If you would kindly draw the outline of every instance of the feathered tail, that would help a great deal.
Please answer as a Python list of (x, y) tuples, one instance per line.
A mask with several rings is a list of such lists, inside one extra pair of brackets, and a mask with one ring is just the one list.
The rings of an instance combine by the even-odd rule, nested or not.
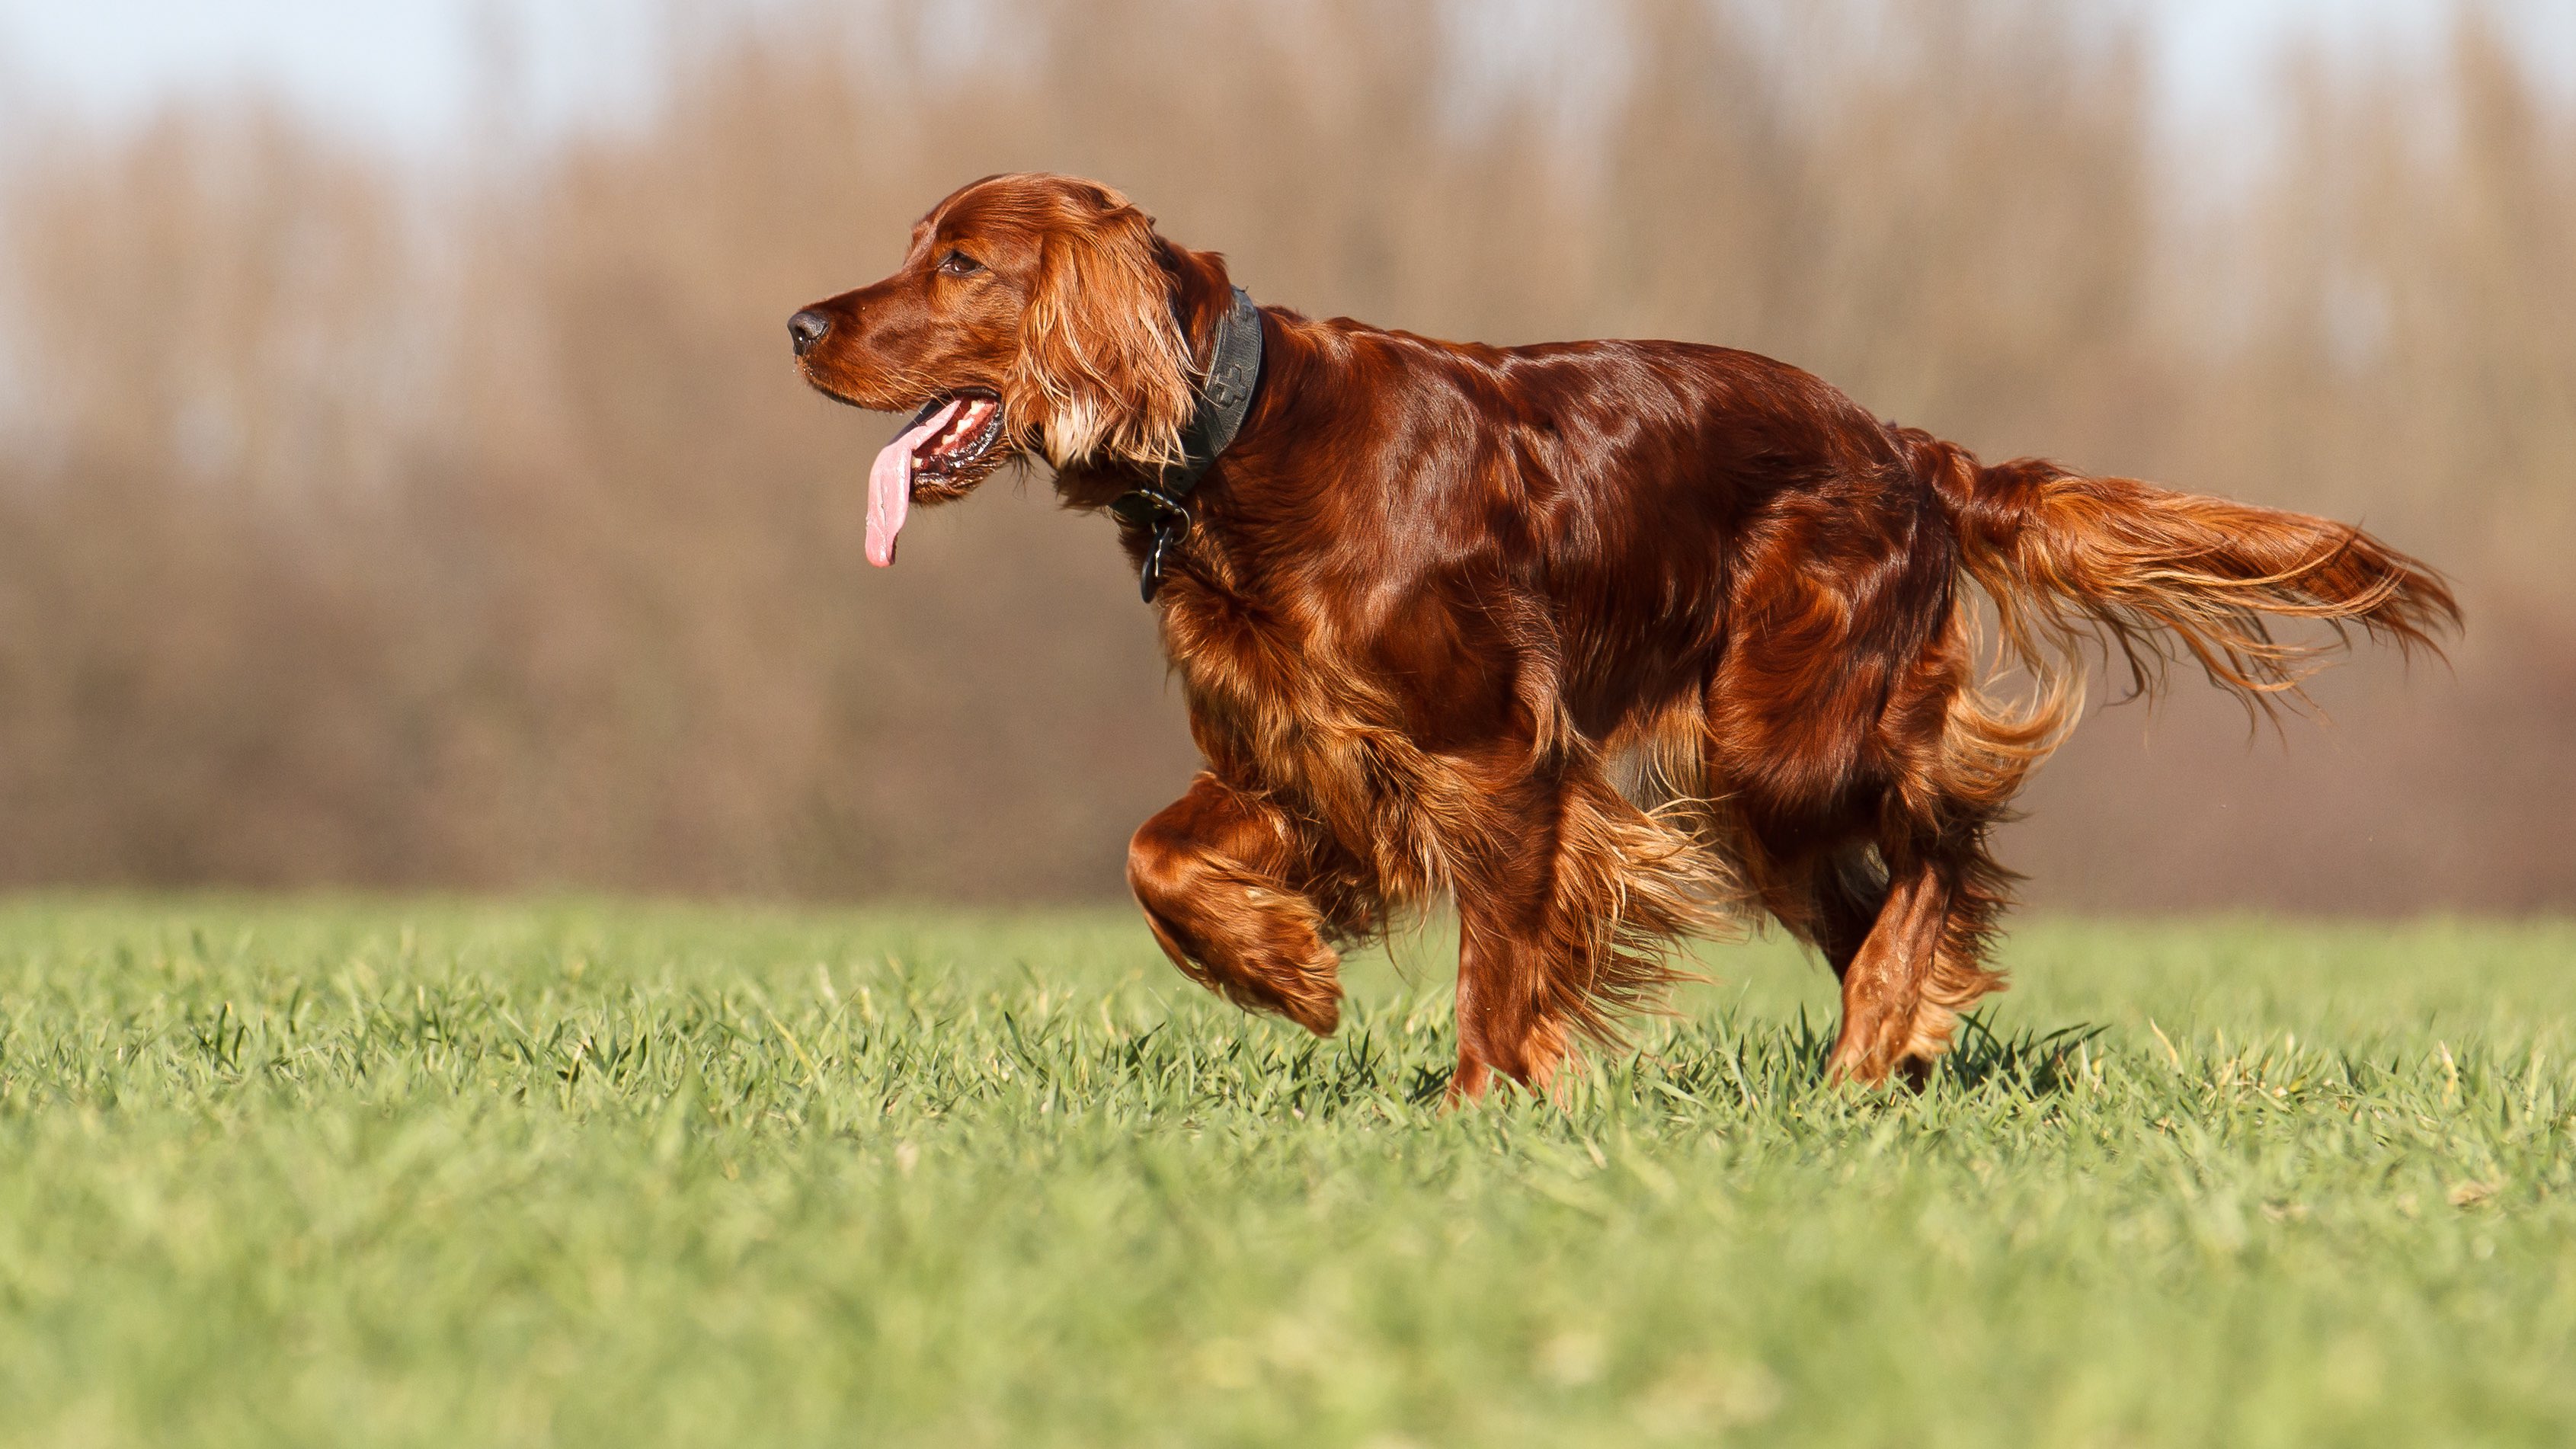
[[(2188, 657), (2213, 681), (2264, 712), (2305, 702), (2300, 683), (2359, 626), (2374, 640), (2440, 654), (2439, 634), (2457, 628), (2461, 614), (2444, 580), (2434, 570), (2351, 525), (2314, 516), (2175, 492), (2130, 479), (2089, 477), (2037, 459), (1984, 467), (1962, 451), (1945, 447), (1931, 474), (1959, 540), (1963, 567), (1994, 604), (2005, 647), (2059, 696), (2088, 637), (2119, 650), (2140, 693), (2158, 687), (2169, 664)], [(2335, 638), (2319, 642), (2287, 642), (2274, 638), (2267, 616), (2326, 621)]]

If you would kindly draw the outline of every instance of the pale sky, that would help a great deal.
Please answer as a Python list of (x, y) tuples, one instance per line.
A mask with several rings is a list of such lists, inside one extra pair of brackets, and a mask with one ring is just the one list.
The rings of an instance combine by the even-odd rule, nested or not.
[[(629, 110), (644, 101), (664, 0), (0, 0), (0, 87), (41, 108), (69, 107), (111, 121), (140, 114), (173, 93), (252, 86), (268, 89), (351, 134), (409, 147), (433, 147), (456, 137), (472, 107), (478, 55), (506, 35), (539, 125)], [(2446, 0), (2065, 0), (2071, 4), (2134, 4), (2156, 28), (2164, 91), (2178, 120), (2207, 122), (2233, 95), (2258, 86), (2283, 41), (2304, 32), (2359, 50), (2417, 51), (2437, 33)], [(2576, 77), (2576, 0), (2533, 0), (2521, 9), (2545, 71)]]

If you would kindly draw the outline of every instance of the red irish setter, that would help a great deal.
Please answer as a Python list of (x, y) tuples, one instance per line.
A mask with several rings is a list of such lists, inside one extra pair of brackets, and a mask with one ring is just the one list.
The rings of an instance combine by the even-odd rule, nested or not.
[[(899, 271), (791, 319), (802, 375), (829, 395), (871, 410), (921, 410), (871, 474), (869, 557), (888, 564), (908, 504), (959, 498), (1008, 460), (1043, 457), (1067, 506), (1113, 511), (1145, 581), (1207, 768), (1133, 838), (1128, 874), (1154, 933), (1181, 970), (1236, 1002), (1329, 1034), (1339, 1020), (1338, 950), (1447, 891), (1460, 919), (1455, 1099), (1482, 1095), (1495, 1072), (1541, 1090), (1581, 1037), (1604, 1038), (1668, 984), (1671, 944), (1768, 915), (1820, 951), (1840, 977), (1845, 1014), (1828, 1065), (1836, 1079), (1920, 1078), (1969, 1007), (2004, 981), (1985, 959), (2013, 878), (1988, 848), (2015, 792), (2078, 717), (2086, 640), (2117, 646), (2142, 687), (2183, 657), (2260, 706), (2294, 693), (2315, 649), (2275, 641), (2264, 614), (2329, 621), (2415, 648), (2459, 618), (2439, 576), (2352, 526), (2023, 460), (1992, 466), (1922, 431), (1881, 421), (1809, 373), (1747, 352), (1677, 342), (1599, 341), (1507, 348), (1447, 343), (1242, 300), (1220, 255), (1175, 246), (1117, 191), (1067, 176), (1003, 175), (967, 185), (918, 223)], [(1973, 593), (1990, 600), (2004, 656), (2038, 682), (2017, 704), (1989, 695)]]

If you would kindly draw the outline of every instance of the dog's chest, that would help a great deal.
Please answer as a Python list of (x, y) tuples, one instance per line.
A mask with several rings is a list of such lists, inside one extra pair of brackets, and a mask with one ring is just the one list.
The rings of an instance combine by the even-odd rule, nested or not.
[(1477, 669), (1411, 667), (1380, 632), (1287, 620), (1194, 590), (1173, 599), (1162, 620), (1165, 646), (1185, 689), (1194, 737), (1216, 773), (1327, 827), (1357, 852), (1415, 851), (1416, 809), (1461, 792), (1459, 767), (1437, 729), (1463, 704), (1479, 714), (1491, 714), (1497, 693), (1508, 694), (1508, 649), (1489, 653)]
[(1353, 756), (1407, 735), (1401, 698), (1389, 689), (1375, 660), (1330, 629), (1295, 623), (1192, 590), (1166, 610), (1162, 628), (1166, 650), (1184, 686), (1194, 736), (1214, 768), (1236, 782), (1295, 799), (1347, 802), (1362, 790), (1369, 774)]

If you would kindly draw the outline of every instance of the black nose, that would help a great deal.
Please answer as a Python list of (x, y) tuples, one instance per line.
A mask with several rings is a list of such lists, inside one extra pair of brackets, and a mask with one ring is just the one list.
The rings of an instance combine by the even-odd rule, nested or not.
[(809, 309), (797, 311), (790, 319), (788, 325), (796, 355), (802, 357), (828, 334), (832, 320), (821, 312)]

